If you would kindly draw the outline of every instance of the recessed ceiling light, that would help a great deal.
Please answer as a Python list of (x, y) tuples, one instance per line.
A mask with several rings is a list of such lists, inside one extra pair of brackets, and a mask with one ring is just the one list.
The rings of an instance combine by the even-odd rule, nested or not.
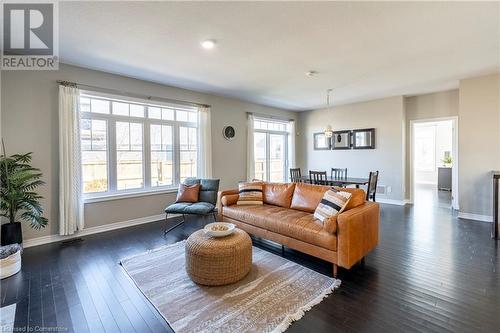
[(216, 41), (212, 39), (208, 39), (201, 42), (201, 46), (206, 49), (213, 49), (215, 47), (216, 43)]
[(318, 75), (316, 74), (320, 74), (318, 72), (314, 70), (311, 70), (305, 73), (305, 75), (309, 77), (312, 77)]

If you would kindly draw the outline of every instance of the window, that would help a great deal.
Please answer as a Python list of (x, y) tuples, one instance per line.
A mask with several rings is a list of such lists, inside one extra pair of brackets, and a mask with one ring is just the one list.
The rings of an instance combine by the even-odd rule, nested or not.
[(266, 181), (275, 182), (285, 182), (287, 179), (288, 157), (289, 135), (289, 126), (288, 122), (259, 118), (254, 119), (254, 165), (255, 173), (254, 178)]
[(197, 177), (198, 129), (196, 108), (159, 104), (121, 97), (88, 92), (82, 92), (79, 101), (81, 140), (82, 171), (85, 195), (97, 196), (174, 187), (188, 177)]

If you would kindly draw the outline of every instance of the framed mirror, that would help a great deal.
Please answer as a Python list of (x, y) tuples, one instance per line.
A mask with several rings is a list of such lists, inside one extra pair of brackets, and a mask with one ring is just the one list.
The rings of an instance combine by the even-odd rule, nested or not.
[(314, 144), (314, 150), (327, 150), (331, 149), (331, 138), (327, 138), (323, 132), (319, 132), (321, 133), (315, 133), (313, 134)]
[(375, 149), (375, 130), (374, 128), (371, 128), (367, 129), (357, 129), (352, 131), (353, 133), (353, 149)]
[(332, 141), (332, 149), (338, 150), (343, 149), (351, 149), (351, 131), (349, 130), (344, 130), (340, 131), (335, 131), (333, 132)]

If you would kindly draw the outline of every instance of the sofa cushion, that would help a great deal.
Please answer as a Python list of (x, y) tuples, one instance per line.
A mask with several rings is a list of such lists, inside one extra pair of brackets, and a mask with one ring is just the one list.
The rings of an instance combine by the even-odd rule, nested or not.
[(351, 198), (348, 203), (344, 211), (357, 207), (365, 203), (366, 199), (366, 193), (363, 189), (355, 188), (344, 188), (336, 187), (336, 189), (342, 191), (351, 193)]
[(336, 235), (325, 230), (321, 222), (314, 218), (312, 214), (297, 210), (264, 204), (264, 205), (243, 206), (233, 205), (224, 208), (223, 213), (226, 217), (248, 224), (293, 238), (334, 251), (336, 251), (337, 245)]
[(295, 187), (295, 183), (263, 183), (263, 200), (265, 204), (274, 205), (286, 208), (290, 208), (291, 202)]
[[(328, 190), (332, 188), (331, 186), (315, 185), (304, 183), (297, 183), (294, 192), (290, 208), (313, 213), (323, 197), (324, 193)], [(350, 201), (344, 211), (354, 208), (361, 205), (365, 202), (366, 195), (364, 189), (352, 188), (348, 188), (334, 187), (338, 190), (348, 192), (352, 194)]]
[(313, 213), (323, 197), (325, 192), (331, 188), (328, 186), (313, 185), (304, 183), (297, 183), (294, 192), (291, 204), (291, 208), (294, 209), (307, 212), (309, 213)]

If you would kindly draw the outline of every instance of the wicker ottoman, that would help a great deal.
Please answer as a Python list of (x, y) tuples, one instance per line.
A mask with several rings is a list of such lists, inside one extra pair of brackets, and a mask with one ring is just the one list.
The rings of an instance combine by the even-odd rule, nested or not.
[(225, 237), (215, 238), (205, 235), (204, 231), (200, 230), (194, 233), (187, 239), (185, 247), (186, 269), (188, 276), (195, 282), (202, 285), (215, 286), (230, 284), (238, 281), (245, 277), (250, 271), (252, 264), (252, 242), (248, 234), (242, 230), (236, 229), (233, 234)]

